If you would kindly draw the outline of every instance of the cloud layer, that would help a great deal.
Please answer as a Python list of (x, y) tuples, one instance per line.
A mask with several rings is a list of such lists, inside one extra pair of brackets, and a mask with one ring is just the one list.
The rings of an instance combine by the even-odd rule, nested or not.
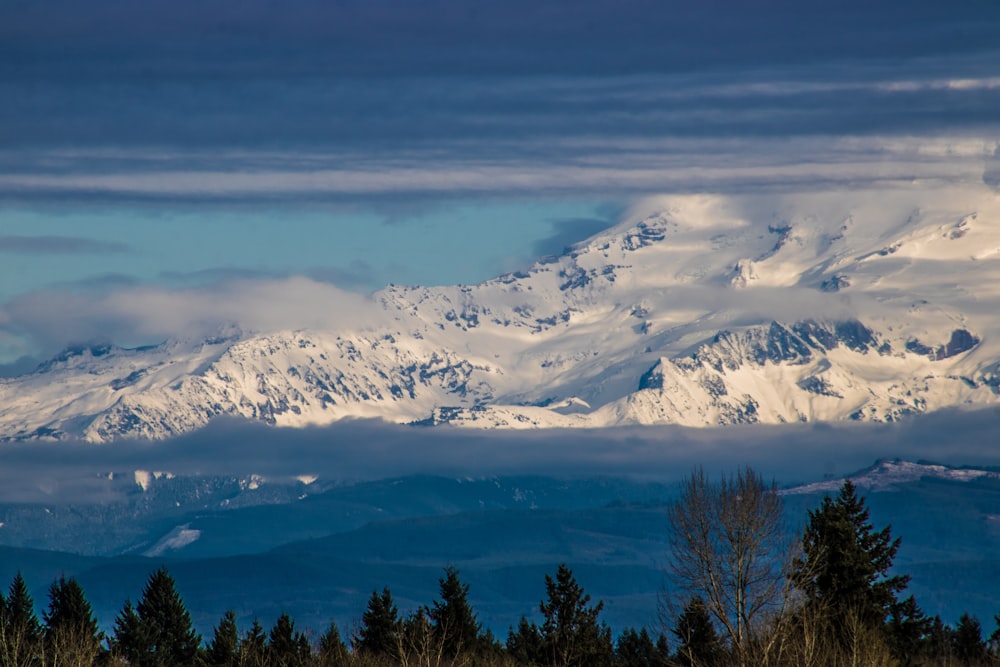
[(399, 426), (367, 421), (350, 421), (323, 428), (277, 429), (254, 424), (221, 420), (201, 431), (168, 441), (155, 443), (121, 442), (98, 446), (86, 443), (15, 443), (0, 448), (0, 502), (21, 501), (94, 500), (90, 495), (107, 492), (100, 473), (162, 470), (185, 475), (257, 474), (278, 479), (313, 474), (329, 480), (371, 479), (425, 473), (462, 477), (527, 474), (566, 476), (620, 475), (666, 481), (679, 480), (698, 464), (714, 475), (748, 464), (786, 484), (822, 479), (824, 475), (847, 475), (881, 458), (925, 459), (955, 465), (1000, 466), (992, 438), (1000, 427), (1000, 410), (988, 409), (974, 412), (945, 411), (894, 424), (785, 425), (695, 429), (656, 427), (510, 433)]

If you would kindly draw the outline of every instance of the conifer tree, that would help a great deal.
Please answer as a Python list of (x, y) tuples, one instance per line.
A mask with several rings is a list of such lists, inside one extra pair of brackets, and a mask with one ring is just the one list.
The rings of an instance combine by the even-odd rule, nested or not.
[(10, 586), (7, 598), (0, 610), (0, 665), (7, 667), (28, 667), (39, 664), (42, 647), (42, 630), (34, 609), (34, 604), (22, 574), (18, 572)]
[(644, 628), (637, 632), (634, 628), (627, 628), (619, 637), (616, 645), (614, 667), (666, 667), (668, 663), (668, 656), (665, 650), (661, 652), (653, 641), (648, 631)]
[(195, 664), (201, 640), (193, 628), (190, 616), (175, 588), (174, 580), (163, 567), (150, 574), (139, 602), (135, 608), (128, 602), (116, 622), (116, 644), (119, 654), (132, 664), (142, 667), (184, 667)]
[(239, 664), (243, 667), (264, 667), (267, 663), (267, 636), (263, 627), (260, 623), (258, 618), (254, 618), (250, 628), (248, 629), (240, 643), (240, 660)]
[(445, 576), (439, 580), (440, 601), (435, 601), (428, 614), (433, 624), (435, 639), (442, 644), (442, 653), (446, 658), (453, 659), (461, 653), (472, 654), (477, 653), (480, 627), (467, 597), (469, 586), (461, 582), (456, 568), (449, 566), (445, 568)]
[(269, 634), (267, 651), (269, 664), (273, 667), (304, 667), (309, 664), (311, 657), (311, 651), (308, 641), (302, 633), (295, 630), (294, 622), (287, 613), (282, 613), (276, 621)]
[(111, 647), (113, 655), (120, 660), (130, 665), (138, 665), (142, 655), (147, 649), (147, 641), (143, 634), (142, 624), (130, 599), (126, 600), (121, 611), (115, 619), (113, 636), (111, 640)]
[(542, 638), (537, 624), (528, 621), (523, 615), (519, 621), (517, 629), (510, 628), (506, 644), (508, 654), (515, 663), (523, 665), (542, 664), (544, 660)]
[(892, 606), (887, 625), (888, 635), (893, 653), (902, 664), (910, 664), (919, 655), (923, 652), (924, 645), (931, 626), (931, 619), (926, 617), (912, 595), (904, 600)]
[(900, 540), (892, 538), (890, 525), (876, 531), (869, 520), (869, 511), (863, 498), (859, 498), (852, 482), (846, 479), (836, 500), (826, 497), (819, 509), (809, 512), (809, 520), (803, 538), (803, 556), (797, 564), (797, 579), (809, 603), (825, 610), (834, 628), (844, 628), (848, 618), (856, 617), (860, 622), (871, 627), (882, 627), (897, 601), (897, 594), (908, 586), (909, 576), (888, 574), (900, 545)]
[(676, 661), (681, 665), (687, 667), (709, 667), (722, 663), (725, 653), (725, 649), (717, 632), (704, 602), (700, 597), (694, 596), (687, 604), (679, 617), (672, 631), (679, 641)]
[(348, 650), (335, 621), (331, 621), (327, 629), (320, 637), (317, 649), (317, 667), (345, 667), (349, 664), (350, 658)]
[(99, 630), (97, 621), (82, 588), (76, 580), (61, 577), (49, 587), (49, 608), (43, 613), (46, 662), (53, 665), (73, 665), (77, 667), (84, 667), (95, 664), (103, 653), (101, 644), (103, 635)]
[(540, 603), (540, 610), (544, 618), (541, 628), (542, 650), (546, 663), (557, 667), (593, 667), (610, 664), (613, 656), (610, 627), (598, 623), (598, 617), (603, 607), (603, 602), (590, 606), (590, 597), (576, 581), (571, 571), (565, 564), (561, 564), (554, 579), (548, 574), (545, 578), (547, 598)]
[(396, 656), (398, 652), (401, 624), (397, 608), (393, 601), (389, 587), (385, 587), (380, 595), (377, 591), (373, 592), (362, 618), (362, 623), (355, 641), (355, 647), (358, 653), (379, 656)]
[(986, 647), (983, 640), (981, 624), (977, 618), (963, 612), (952, 635), (952, 653), (964, 666), (978, 665), (984, 662), (986, 658)]
[(235, 611), (227, 610), (214, 629), (213, 638), (209, 643), (206, 651), (205, 660), (212, 667), (236, 667), (239, 663), (239, 637)]

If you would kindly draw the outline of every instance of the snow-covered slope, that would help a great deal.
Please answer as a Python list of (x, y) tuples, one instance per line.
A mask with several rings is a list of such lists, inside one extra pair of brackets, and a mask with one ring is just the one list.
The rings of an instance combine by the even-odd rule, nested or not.
[(961, 483), (976, 480), (1000, 480), (1000, 473), (980, 468), (968, 467), (952, 467), (934, 463), (912, 462), (899, 459), (877, 461), (874, 465), (844, 478), (826, 480), (794, 487), (780, 491), (784, 495), (807, 495), (821, 493), (836, 493), (848, 478), (857, 487), (873, 491), (889, 491), (898, 489), (908, 484), (924, 479), (935, 479)]
[(0, 381), (0, 438), (78, 437), (101, 442), (123, 437), (162, 438), (199, 428), (218, 415), (233, 415), (285, 426), (324, 424), (351, 417), (496, 428), (600, 427), (618, 424), (676, 423), (695, 426), (740, 423), (854, 419), (883, 421), (946, 407), (1000, 403), (1000, 197), (985, 185), (936, 189), (917, 184), (911, 189), (774, 197), (696, 195), (658, 198), (639, 205), (621, 224), (531, 268), (471, 286), (389, 287), (377, 293), (349, 329), (317, 331), (245, 332), (235, 328), (209, 340), (172, 341), (150, 348), (84, 347), (68, 350), (28, 375)]

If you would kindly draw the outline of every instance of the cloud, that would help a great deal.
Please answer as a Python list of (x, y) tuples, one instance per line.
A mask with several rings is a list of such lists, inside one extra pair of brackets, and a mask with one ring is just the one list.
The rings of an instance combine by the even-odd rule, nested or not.
[(60, 236), (21, 236), (1, 235), (0, 240), (0, 253), (44, 255), (61, 254), (108, 254), (129, 252), (132, 248), (128, 245), (120, 242), (98, 240), (80, 237)]
[(618, 222), (618, 215), (609, 219), (605, 218), (567, 218), (550, 220), (552, 234), (535, 242), (532, 247), (532, 251), (535, 256), (540, 257), (551, 255), (560, 255), (570, 246), (604, 230)]
[(50, 354), (70, 343), (108, 340), (127, 345), (154, 343), (173, 337), (200, 337), (236, 324), (246, 331), (266, 332), (307, 328), (322, 329), (342, 327), (359, 318), (377, 318), (377, 311), (367, 297), (304, 277), (290, 277), (270, 280), (230, 280), (208, 285), (173, 289), (147, 285), (130, 286), (110, 291), (83, 292), (47, 290), (20, 295), (0, 307), (0, 332), (34, 341), (44, 353)]
[(414, 474), (469, 476), (540, 474), (560, 476), (625, 476), (676, 482), (700, 464), (712, 475), (749, 464), (783, 484), (814, 481), (828, 474), (847, 475), (881, 458), (924, 459), (954, 465), (1000, 466), (992, 438), (1000, 426), (1000, 409), (986, 409), (972, 412), (948, 410), (892, 424), (811, 424), (693, 429), (678, 427), (620, 427), (615, 429), (530, 432), (512, 432), (400, 426), (376, 421), (347, 421), (323, 428), (279, 429), (242, 421), (218, 420), (202, 431), (158, 443), (124, 441), (98, 446), (87, 443), (10, 443), (0, 449), (0, 501), (102, 500), (107, 486), (99, 483), (99, 473), (162, 470), (185, 475), (258, 474), (276, 479), (308, 474), (331, 480), (373, 479)]

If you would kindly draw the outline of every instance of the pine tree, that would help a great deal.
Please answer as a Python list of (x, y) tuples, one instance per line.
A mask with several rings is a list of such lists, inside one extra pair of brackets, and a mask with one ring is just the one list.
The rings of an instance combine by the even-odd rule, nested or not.
[(311, 661), (311, 651), (308, 642), (302, 633), (295, 630), (294, 622), (287, 613), (282, 613), (276, 621), (270, 632), (267, 651), (269, 664), (273, 667), (305, 667)]
[(207, 664), (213, 667), (236, 667), (239, 663), (239, 637), (235, 611), (227, 610), (214, 629), (213, 637), (208, 645), (205, 658)]
[(380, 594), (374, 590), (362, 618), (362, 624), (355, 642), (355, 648), (358, 653), (379, 656), (395, 657), (398, 653), (401, 624), (397, 608), (392, 599), (390, 590), (387, 586)]
[(866, 626), (882, 627), (897, 601), (896, 595), (907, 586), (910, 577), (903, 575), (887, 575), (901, 543), (899, 539), (892, 540), (890, 525), (876, 532), (869, 520), (869, 511), (850, 480), (845, 480), (837, 499), (825, 498), (820, 508), (809, 512), (809, 521), (803, 537), (803, 557), (797, 564), (797, 579), (809, 603), (827, 613), (834, 628), (846, 627), (848, 618), (856, 618)]
[(40, 664), (40, 657), (42, 650), (42, 630), (34, 609), (34, 604), (22, 575), (18, 572), (11, 584), (6, 601), (0, 609), (0, 663), (6, 667), (27, 667)]
[(195, 631), (189, 614), (176, 590), (174, 581), (165, 568), (160, 568), (150, 575), (139, 602), (135, 609), (140, 621), (141, 635), (145, 643), (138, 657), (138, 663), (144, 667), (182, 667), (195, 664), (201, 640)]
[(708, 667), (722, 663), (725, 654), (725, 650), (703, 600), (695, 595), (687, 604), (679, 617), (672, 631), (680, 643), (677, 652), (676, 662), (686, 667)]
[(101, 644), (103, 635), (99, 630), (97, 621), (81, 587), (75, 579), (66, 579), (62, 577), (49, 586), (49, 608), (43, 613), (46, 662), (55, 665), (74, 665), (78, 667), (84, 667), (95, 664), (103, 653)]
[(540, 610), (544, 618), (541, 628), (542, 650), (547, 664), (557, 667), (594, 666), (611, 664), (613, 656), (610, 628), (599, 624), (597, 619), (603, 607), (603, 601), (589, 607), (590, 597), (575, 580), (571, 571), (564, 563), (558, 567), (556, 578), (546, 575), (545, 580), (547, 600), (540, 603)]
[(474, 655), (477, 651), (480, 627), (467, 597), (469, 586), (461, 582), (456, 568), (449, 566), (445, 568), (445, 576), (439, 580), (440, 601), (435, 601), (428, 614), (433, 624), (435, 637), (442, 645), (442, 653), (446, 658), (453, 659), (461, 653)]

